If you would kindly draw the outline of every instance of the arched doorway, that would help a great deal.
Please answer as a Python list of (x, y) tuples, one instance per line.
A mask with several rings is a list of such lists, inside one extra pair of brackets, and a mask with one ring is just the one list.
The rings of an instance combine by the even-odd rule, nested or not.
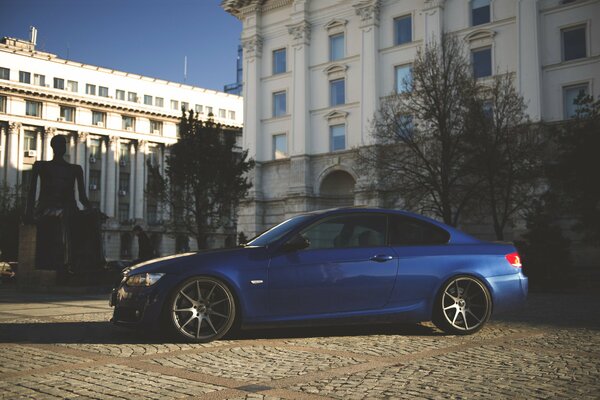
[(351, 174), (343, 170), (334, 170), (326, 175), (321, 182), (319, 190), (320, 200), (319, 198), (320, 208), (328, 208), (352, 206), (354, 205), (354, 195), (355, 179)]

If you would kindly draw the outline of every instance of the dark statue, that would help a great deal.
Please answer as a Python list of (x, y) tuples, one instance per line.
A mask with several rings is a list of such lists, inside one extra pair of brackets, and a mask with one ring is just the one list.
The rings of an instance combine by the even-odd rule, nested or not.
[[(66, 140), (64, 135), (55, 135), (50, 142), (54, 154), (52, 161), (36, 161), (33, 166), (26, 208), (25, 223), (37, 225), (36, 268), (70, 272), (76, 272), (80, 270), (101, 268), (105, 263), (100, 232), (103, 215), (97, 210), (91, 208), (85, 190), (82, 166), (68, 163), (63, 158), (66, 152)], [(76, 183), (79, 200), (85, 208), (82, 212), (78, 209), (74, 191)], [(38, 176), (40, 180), (40, 191), (37, 203), (36, 196)]]

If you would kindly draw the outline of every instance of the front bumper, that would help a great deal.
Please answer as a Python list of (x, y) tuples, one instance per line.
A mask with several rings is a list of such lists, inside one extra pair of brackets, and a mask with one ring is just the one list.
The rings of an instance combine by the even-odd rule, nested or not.
[(114, 308), (113, 316), (110, 321), (117, 325), (131, 327), (145, 327), (154, 328), (158, 326), (162, 312), (163, 305), (168, 294), (168, 280), (166, 276), (154, 285), (149, 287), (131, 287), (126, 285), (122, 281), (112, 292), (109, 299), (109, 305)]

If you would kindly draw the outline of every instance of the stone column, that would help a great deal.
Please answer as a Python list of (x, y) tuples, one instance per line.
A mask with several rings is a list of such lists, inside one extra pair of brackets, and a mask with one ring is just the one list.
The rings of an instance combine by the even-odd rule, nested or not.
[(7, 159), (6, 157), (8, 148), (7, 145), (7, 133), (4, 125), (0, 123), (0, 183), (6, 183), (6, 163)]
[(11, 124), (10, 122), (7, 149), (8, 154), (6, 167), (7, 169), (7, 183), (9, 187), (14, 187), (18, 182), (19, 160), (20, 160), (19, 153), (20, 148), (19, 145), (19, 138), (22, 127), (21, 123), (16, 122)]
[[(43, 133), (39, 130), (36, 129), (36, 137), (35, 135), (36, 141), (36, 147), (37, 151), (36, 152), (36, 158), (35, 156), (36, 161), (38, 161), (42, 160), (42, 143), (43, 145), (42, 136)], [(45, 129), (44, 132), (45, 134)]]
[(17, 179), (16, 177), (17, 184), (23, 184), (22, 179), (22, 174), (20, 173), (23, 169), (24, 154), (25, 144), (25, 135), (23, 127), (19, 128), (18, 143), (17, 160), (16, 173)]
[(102, 137), (100, 141), (100, 158), (101, 162), (100, 179), (100, 210), (106, 212), (106, 190), (107, 190), (106, 186), (107, 166), (107, 146), (108, 138)]
[(81, 166), (83, 170), (85, 176), (86, 168), (86, 149), (88, 133), (84, 132), (79, 132), (77, 136), (76, 151), (76, 156), (74, 161)]
[[(361, 79), (362, 83), (361, 104), (361, 114), (360, 141), (359, 145), (363, 145), (367, 143), (370, 130), (370, 122), (373, 118), (379, 104), (379, 83), (378, 79), (379, 75), (379, 11), (380, 9), (379, 0), (370, 0), (366, 1), (362, 1), (354, 5), (356, 14), (360, 16), (361, 41), (362, 45), (361, 64)], [(348, 137), (352, 127), (346, 127), (348, 145)]]
[(134, 211), (135, 205), (135, 180), (136, 158), (136, 154), (135, 147), (131, 142), (129, 145), (130, 158), (129, 159), (129, 173), (130, 171), (129, 180), (129, 186), (128, 190), (129, 200), (129, 214), (128, 219), (134, 219), (135, 217)]
[(518, 48), (517, 77), (518, 91), (522, 94), (527, 105), (527, 112), (533, 121), (540, 121), (543, 117), (541, 110), (541, 74), (539, 39), (539, 32), (538, 27), (539, 21), (538, 2), (525, 0), (519, 0), (517, 8), (517, 25), (518, 33), (517, 40)]
[(116, 186), (116, 153), (118, 150), (118, 138), (115, 136), (110, 136), (107, 141), (106, 172), (106, 188), (104, 192), (106, 197), (104, 211), (109, 218), (115, 218), (115, 208)]
[(146, 140), (138, 140), (135, 164), (135, 200), (133, 204), (135, 209), (134, 214), (135, 219), (144, 220), (144, 199), (145, 177), (145, 159), (147, 144)]
[[(52, 127), (46, 127), (44, 133), (44, 140), (43, 159), (46, 160), (52, 160), (53, 156), (53, 151), (50, 143), (53, 137), (56, 133), (56, 129)], [(67, 141), (67, 146), (69, 144)], [(68, 151), (68, 147), (67, 147), (67, 151)], [(40, 151), (41, 153), (41, 148)]]

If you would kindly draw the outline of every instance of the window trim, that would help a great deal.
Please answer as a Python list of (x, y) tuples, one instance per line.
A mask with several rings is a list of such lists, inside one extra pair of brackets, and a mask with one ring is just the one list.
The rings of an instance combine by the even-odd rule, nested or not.
[[(329, 106), (330, 108), (342, 106), (346, 104), (347, 104), (346, 93), (346, 78), (344, 77), (340, 77), (342, 78), (338, 78), (332, 79), (328, 81), (329, 85)], [(333, 84), (334, 82), (338, 82), (340, 81), (344, 82), (343, 83), (343, 101), (340, 103), (333, 104), (333, 100), (334, 100), (332, 95), (333, 89)]]
[[(343, 32), (330, 33), (328, 36), (329, 56), (328, 61), (331, 62), (338, 62), (341, 60), (345, 59), (347, 57), (346, 44), (346, 35), (345, 31), (341, 31)], [(343, 39), (342, 52), (342, 56), (338, 58), (333, 58), (333, 52), (332, 39), (336, 37), (342, 37)]]
[[(272, 92), (271, 100), (272, 102), (272, 118), (280, 118), (284, 117), (288, 115), (288, 108), (287, 93), (288, 95), (287, 89), (283, 89), (285, 90), (281, 90)], [(276, 105), (275, 96), (279, 94), (283, 94), (285, 99), (285, 109), (284, 109), (282, 114), (276, 115), (275, 110)]]
[[(494, 60), (494, 48), (493, 44), (488, 44), (490, 45), (485, 45), (480, 47), (470, 48), (471, 63), (473, 76), (477, 79), (489, 79), (495, 75)], [(475, 73), (474, 54), (475, 52), (479, 52), (488, 49), (490, 50), (490, 75), (479, 77), (475, 77)]]
[[(25, 108), (25, 115), (29, 117), (38, 118), (42, 118), (43, 112), (43, 102), (35, 100), (27, 100), (26, 98), (25, 103), (26, 101)], [(27, 103), (35, 103), (37, 104), (37, 108), (36, 109), (38, 113), (38, 115), (35, 115), (27, 114)]]
[[(287, 47), (282, 47), (280, 48), (274, 49), (272, 52), (272, 68), (271, 75), (279, 75), (288, 72), (288, 54)], [(284, 59), (285, 64), (285, 68), (283, 71), (277, 72), (276, 71), (276, 60), (275, 53), (282, 51), (283, 51), (285, 56), (285, 61)]]
[(474, 0), (469, 0), (468, 5), (468, 15), (469, 27), (476, 27), (483, 26), (490, 23), (494, 22), (493, 5), (494, 0), (489, 0), (489, 21), (487, 22), (475, 25), (473, 23), (473, 7), (472, 7)]
[(394, 93), (399, 94), (409, 93), (411, 91), (399, 91), (398, 88), (398, 83), (399, 85), (397, 70), (401, 68), (408, 67), (410, 71), (411, 79), (412, 81), (412, 74), (413, 62), (407, 62), (409, 63), (395, 64), (393, 67), (394, 90)]
[[(281, 132), (279, 133), (275, 133), (270, 136), (272, 136), (271, 145), (272, 149), (271, 150), (271, 157), (273, 161), (288, 159), (290, 157), (289, 154), (289, 145), (288, 136), (287, 132)], [(286, 143), (285, 155), (282, 157), (277, 158), (276, 153), (275, 138), (277, 137), (280, 136), (285, 137)]]
[[(343, 122), (345, 123), (336, 123), (328, 125), (329, 135), (329, 152), (333, 153), (336, 152), (344, 151), (348, 150), (347, 129), (347, 123)], [(344, 128), (344, 148), (342, 149), (334, 149), (333, 146), (334, 141), (333, 140), (333, 129), (339, 126), (343, 126)]]

